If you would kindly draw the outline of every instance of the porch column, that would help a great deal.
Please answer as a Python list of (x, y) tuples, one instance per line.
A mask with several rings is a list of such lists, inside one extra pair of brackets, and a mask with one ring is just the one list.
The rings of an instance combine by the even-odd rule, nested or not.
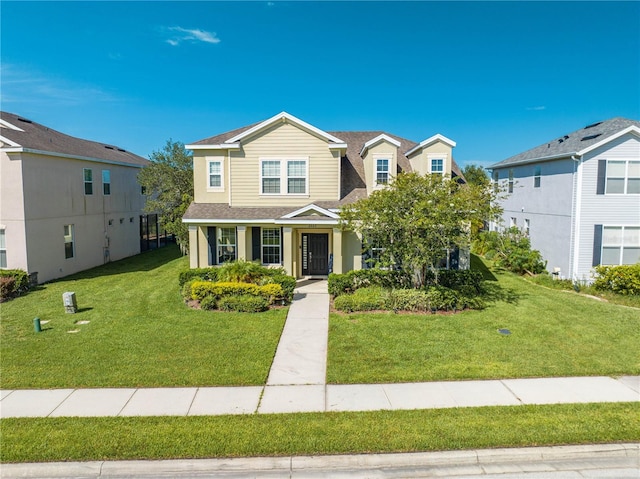
[(342, 251), (343, 247), (342, 242), (342, 230), (338, 228), (333, 228), (333, 272), (338, 274), (342, 274), (343, 270), (343, 266)]
[(290, 227), (283, 227), (283, 243), (282, 247), (283, 257), (283, 266), (285, 270), (288, 275), (296, 276), (296, 274), (293, 270), (293, 258), (294, 254), (293, 247), (293, 229)]
[(237, 226), (237, 246), (236, 244), (237, 252), (237, 260), (247, 260), (246, 247), (246, 226)]
[(194, 225), (188, 225), (189, 239), (189, 264), (190, 268), (198, 268), (199, 266), (198, 255), (199, 251), (198, 244), (198, 227)]

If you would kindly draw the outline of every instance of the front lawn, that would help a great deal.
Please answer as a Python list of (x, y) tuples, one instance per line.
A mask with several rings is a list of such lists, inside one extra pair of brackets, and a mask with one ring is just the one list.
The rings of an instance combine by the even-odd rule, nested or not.
[[(495, 273), (494, 280), (488, 283), (500, 299), (491, 303), (483, 311), (467, 311), (458, 314), (416, 315), (385, 313), (331, 314), (327, 378), (329, 383), (372, 383), (557, 376), (624, 375), (640, 375), (640, 310), (634, 309), (536, 285), (510, 273)], [(510, 335), (499, 334), (498, 329), (509, 329)], [(485, 269), (484, 274), (490, 279), (493, 275)], [(474, 258), (475, 267), (484, 267)]]
[[(191, 309), (184, 304), (179, 291), (178, 273), (188, 267), (187, 257), (180, 257), (177, 247), (166, 247), (68, 277), (42, 286), (22, 297), (1, 304), (0, 334), (2, 339), (0, 347), (1, 388), (6, 389), (30, 388), (148, 387), (235, 385), (261, 385), (265, 383), (286, 317), (286, 309), (271, 310), (260, 314), (211, 312)], [(79, 310), (76, 314), (65, 314), (61, 295), (67, 291), (75, 292)], [(34, 333), (33, 318), (37, 316), (48, 323), (42, 325), (43, 332)]]

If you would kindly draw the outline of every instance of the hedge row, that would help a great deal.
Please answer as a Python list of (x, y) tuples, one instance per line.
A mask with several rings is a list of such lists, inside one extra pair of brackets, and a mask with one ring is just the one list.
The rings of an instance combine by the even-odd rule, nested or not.
[(609, 266), (600, 266), (596, 267), (597, 276), (593, 284), (594, 288), (601, 291), (611, 291), (618, 294), (627, 295), (640, 295), (640, 262), (633, 265)]
[(29, 276), (25, 271), (17, 269), (12, 269), (10, 270), (0, 270), (0, 301), (5, 301), (21, 294), (29, 290), (30, 285), (29, 282)]
[(359, 289), (351, 294), (344, 294), (334, 299), (334, 306), (337, 310), (348, 312), (379, 310), (421, 312), (452, 311), (466, 309), (483, 309), (485, 305), (481, 297), (473, 296), (467, 296), (452, 289), (440, 286), (432, 286), (426, 290), (406, 289), (389, 290), (376, 286)]

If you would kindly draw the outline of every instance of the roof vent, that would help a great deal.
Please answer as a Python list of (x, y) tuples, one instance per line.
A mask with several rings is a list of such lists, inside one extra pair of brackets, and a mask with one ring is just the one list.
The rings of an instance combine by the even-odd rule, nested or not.
[(598, 133), (598, 134), (591, 135), (583, 137), (581, 140), (582, 141), (586, 141), (594, 139), (602, 135), (600, 134), (602, 133)]
[(584, 128), (585, 129), (587, 129), (592, 128), (601, 124), (603, 122), (596, 122), (598, 123), (594, 123), (589, 125)]
[(118, 151), (122, 152), (126, 152), (126, 150), (119, 148), (118, 147)]
[(18, 121), (19, 121), (31, 124), (34, 123), (31, 120), (20, 117), (17, 117)]
[(105, 145), (103, 146), (107, 149), (114, 150), (114, 147), (112, 146)]

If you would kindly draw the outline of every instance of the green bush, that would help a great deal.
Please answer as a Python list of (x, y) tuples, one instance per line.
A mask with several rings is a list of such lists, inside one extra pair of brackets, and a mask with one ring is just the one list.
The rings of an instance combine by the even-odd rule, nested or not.
[(389, 291), (385, 304), (386, 309), (397, 311), (411, 311), (416, 312), (423, 311), (428, 311), (429, 307), (429, 303), (427, 294), (425, 291), (413, 289), (397, 289)]
[(516, 227), (513, 227), (501, 233), (493, 231), (482, 232), (474, 242), (472, 247), (474, 252), (484, 256), (488, 259), (493, 260), (496, 267), (503, 268), (518, 274), (523, 274), (527, 273), (538, 274), (543, 272), (546, 267), (546, 261), (544, 261), (539, 251), (531, 249), (530, 241), (527, 235), (522, 232)]
[[(276, 284), (280, 285), (283, 291), (282, 299), (290, 303), (293, 299), (294, 292), (296, 285), (296, 280), (294, 277), (283, 274), (279, 272), (278, 274), (262, 278), (261, 285)], [(280, 271), (276, 269), (275, 271)]]
[(213, 310), (217, 309), (218, 305), (217, 299), (213, 296), (208, 296), (206, 297), (200, 301), (200, 305), (201, 309), (206, 310)]
[(594, 288), (599, 291), (610, 291), (618, 294), (627, 295), (640, 295), (640, 263), (632, 265), (610, 266), (596, 266), (596, 272), (597, 276), (593, 284)]
[(0, 301), (4, 301), (10, 299), (16, 295), (16, 283), (15, 278), (7, 276), (8, 277), (2, 276), (0, 279)]
[(257, 262), (242, 260), (237, 260), (232, 262), (226, 263), (218, 267), (218, 280), (226, 282), (251, 283), (258, 284), (262, 278), (285, 273), (282, 268), (270, 268), (262, 265)]
[(219, 298), (223, 296), (240, 295), (245, 295), (247, 294), (256, 296), (260, 295), (260, 287), (254, 284), (234, 282), (222, 282), (194, 281), (192, 284), (192, 299), (202, 300), (207, 296), (212, 296)]
[(383, 309), (386, 301), (386, 292), (383, 288), (377, 287), (360, 288), (352, 294), (342, 295), (334, 299), (334, 307), (338, 310), (346, 312), (367, 311)]
[(194, 282), (199, 281), (199, 279), (195, 279), (186, 282), (182, 285), (181, 294), (184, 301), (188, 301), (192, 299), (193, 299), (192, 286)]
[(268, 309), (268, 300), (262, 296), (244, 295), (239, 295), (237, 296), (225, 296), (219, 299), (218, 303), (218, 307), (221, 311), (225, 311), (229, 312), (233, 311), (238, 312), (261, 312)]
[(353, 292), (353, 286), (352, 277), (348, 274), (342, 274), (330, 273), (328, 277), (328, 293), (336, 298), (341, 295), (348, 293)]
[(459, 297), (456, 291), (442, 286), (432, 286), (426, 293), (427, 299), (429, 304), (429, 308), (433, 311), (438, 310), (462, 309), (462, 305), (458, 306)]
[(440, 270), (438, 273), (438, 284), (444, 287), (461, 291), (466, 293), (475, 292), (475, 294), (479, 294), (482, 290), (483, 277), (481, 272), (473, 270)]
[(281, 285), (276, 283), (264, 284), (266, 285), (259, 286), (259, 291), (261, 295), (269, 301), (269, 304), (272, 304), (276, 301), (284, 299), (284, 292)]
[(3, 301), (24, 293), (29, 290), (30, 286), (29, 281), (29, 276), (25, 271), (18, 269), (11, 269), (9, 270), (0, 270), (0, 299)]
[(361, 288), (376, 286), (388, 289), (400, 288), (404, 288), (408, 287), (412, 284), (411, 279), (405, 272), (396, 270), (372, 269), (353, 270), (343, 274), (331, 273), (328, 278), (328, 292), (336, 298), (342, 294), (353, 292)]
[(202, 280), (211, 281), (218, 281), (217, 268), (195, 268), (182, 271), (179, 274), (179, 284), (181, 287), (186, 283), (190, 281), (198, 279)]

